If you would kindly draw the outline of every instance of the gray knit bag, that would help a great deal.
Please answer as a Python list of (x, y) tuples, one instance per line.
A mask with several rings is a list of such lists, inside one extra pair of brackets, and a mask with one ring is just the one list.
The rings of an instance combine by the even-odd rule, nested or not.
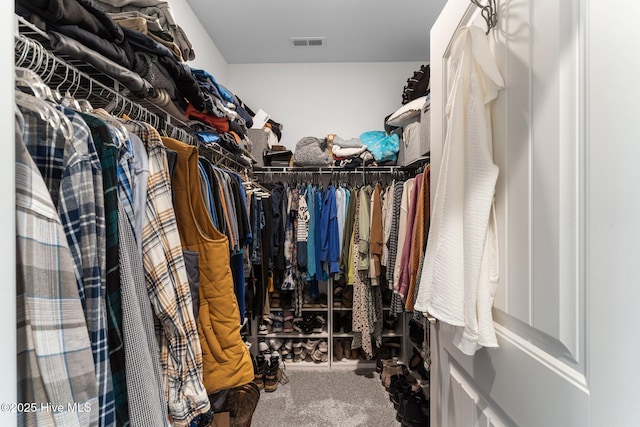
[(331, 164), (331, 156), (329, 155), (328, 146), (326, 139), (321, 139), (313, 137), (303, 137), (296, 145), (294, 155), (294, 163), (298, 166), (327, 166)]

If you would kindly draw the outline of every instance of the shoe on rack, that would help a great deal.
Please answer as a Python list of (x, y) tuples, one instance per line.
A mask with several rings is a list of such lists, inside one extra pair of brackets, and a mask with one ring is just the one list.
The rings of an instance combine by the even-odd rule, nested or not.
[(264, 387), (266, 392), (272, 392), (277, 390), (279, 380), (280, 370), (279, 356), (273, 356), (273, 354), (270, 358), (268, 367), (266, 369), (264, 380)]
[(328, 352), (328, 345), (327, 341), (323, 340), (318, 344), (318, 348), (321, 352), (326, 353)]
[(258, 328), (258, 334), (261, 335), (267, 335), (269, 332), (267, 325), (265, 323), (261, 323)]
[(303, 303), (302, 307), (305, 308), (312, 308), (313, 306), (313, 300), (308, 293), (305, 293), (303, 296)]
[(335, 311), (333, 313), (333, 323), (332, 328), (334, 333), (341, 333), (342, 331), (342, 317), (340, 313), (341, 312)]
[(343, 314), (342, 321), (341, 325), (344, 332), (345, 333), (351, 333), (352, 331), (352, 313), (349, 311)]
[(343, 288), (339, 286), (334, 289), (333, 300), (333, 307), (337, 308), (341, 308), (342, 306), (342, 296)]
[(315, 333), (321, 333), (324, 331), (324, 327), (326, 323), (326, 321), (324, 317), (320, 315), (316, 315), (312, 320), (312, 332)]
[(305, 348), (308, 354), (311, 354), (317, 347), (320, 341), (319, 339), (309, 339), (306, 341)]
[(328, 294), (322, 293), (316, 298), (316, 301), (314, 305), (318, 304), (317, 305), (322, 308), (327, 308), (328, 304), (328, 300), (327, 295)]
[(343, 354), (342, 341), (341, 339), (338, 339), (334, 340), (334, 349), (333, 347), (334, 353), (334, 357), (336, 361), (341, 361), (343, 358)]
[(282, 321), (278, 320), (274, 320), (272, 324), (272, 332), (275, 333), (279, 333), (283, 331), (283, 329), (284, 325)]
[(291, 320), (285, 320), (283, 324), (283, 329), (281, 330), (285, 333), (289, 333), (293, 332), (293, 324)]
[(352, 285), (348, 285), (343, 289), (342, 296), (342, 306), (346, 308), (352, 308), (353, 306), (353, 287)]
[(423, 343), (425, 339), (425, 332), (423, 327), (419, 323), (412, 319), (409, 322), (409, 339), (420, 348), (423, 348)]
[(269, 350), (269, 347), (265, 340), (265, 338), (261, 337), (259, 337), (258, 340), (258, 351), (261, 353), (263, 353)]
[(430, 380), (430, 374), (425, 367), (424, 360), (421, 354), (415, 349), (413, 351), (413, 355), (409, 362), (409, 368), (414, 371), (418, 372), (422, 379), (426, 381)]
[(269, 347), (270, 347), (272, 351), (278, 351), (282, 347), (284, 343), (282, 339), (276, 338), (270, 338), (268, 341)]
[(280, 300), (280, 294), (278, 290), (275, 290), (275, 291), (271, 293), (270, 298), (269, 304), (270, 308), (279, 308), (281, 307)]
[(351, 339), (343, 339), (341, 343), (342, 347), (342, 351), (344, 358), (349, 359), (351, 358)]
[(389, 315), (389, 312), (384, 312), (384, 329), (387, 331), (391, 333), (395, 333), (397, 329), (398, 325), (398, 321), (397, 317), (393, 317)]

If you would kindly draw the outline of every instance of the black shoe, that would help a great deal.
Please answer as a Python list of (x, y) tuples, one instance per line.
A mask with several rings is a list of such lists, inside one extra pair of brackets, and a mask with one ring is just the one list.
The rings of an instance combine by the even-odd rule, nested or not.
[(426, 399), (422, 393), (417, 393), (408, 397), (405, 403), (403, 416), (401, 422), (403, 427), (417, 427), (428, 426), (430, 421), (429, 412), (429, 400)]
[(342, 317), (339, 312), (335, 311), (333, 314), (333, 324), (332, 328), (334, 333), (340, 333), (342, 329)]
[(351, 333), (352, 331), (352, 314), (350, 310), (343, 315), (342, 320), (342, 328), (345, 334), (346, 333)]
[(260, 355), (256, 356), (254, 366), (254, 381), (260, 390), (264, 388), (265, 386), (264, 380), (267, 366), (267, 364), (264, 355)]
[(416, 344), (419, 348), (423, 348), (424, 336), (424, 329), (416, 321), (412, 319), (409, 323), (409, 337), (412, 342)]
[(269, 365), (266, 369), (264, 380), (264, 387), (266, 392), (272, 392), (277, 390), (279, 379), (279, 357), (275, 355), (272, 355), (269, 362)]

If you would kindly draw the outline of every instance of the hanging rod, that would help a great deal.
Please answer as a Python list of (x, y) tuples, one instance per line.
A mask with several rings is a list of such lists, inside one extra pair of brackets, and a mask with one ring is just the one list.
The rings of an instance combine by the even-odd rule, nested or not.
[(85, 99), (95, 108), (102, 108), (117, 116), (126, 115), (135, 120), (144, 121), (154, 126), (161, 134), (198, 147), (209, 160), (216, 164), (225, 166), (236, 171), (243, 171), (251, 166), (238, 161), (236, 156), (216, 144), (201, 144), (188, 124), (147, 100), (136, 97), (132, 94), (116, 80), (96, 70), (85, 62), (54, 53), (49, 48), (49, 39), (47, 34), (20, 16), (16, 15), (18, 31), (15, 35), (15, 66), (27, 68), (37, 73), (51, 89), (76, 99)]
[(486, 34), (488, 34), (493, 27), (494, 29), (497, 25), (497, 11), (496, 0), (488, 0), (487, 5), (482, 5), (479, 0), (470, 0), (472, 4), (473, 4), (481, 9), (481, 14), (485, 21), (487, 26)]
[(376, 173), (384, 173), (391, 174), (401, 172), (411, 172), (416, 170), (420, 165), (414, 166), (362, 166), (350, 169), (339, 167), (333, 167), (329, 166), (323, 167), (312, 167), (306, 166), (302, 167), (294, 166), (286, 166), (280, 167), (276, 166), (260, 167), (254, 167), (253, 173), (259, 175), (270, 173), (276, 173), (280, 174), (285, 173), (307, 173), (328, 174), (345, 173), (349, 174)]

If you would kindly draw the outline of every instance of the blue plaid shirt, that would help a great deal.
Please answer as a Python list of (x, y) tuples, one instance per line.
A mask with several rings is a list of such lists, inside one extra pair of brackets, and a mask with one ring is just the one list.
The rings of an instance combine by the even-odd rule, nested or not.
[(23, 111), (24, 121), (25, 143), (45, 180), (61, 220), (74, 263), (74, 271), (85, 316), (94, 360), (100, 405), (99, 416), (101, 426), (110, 426), (115, 424), (114, 399), (108, 350), (105, 298), (105, 217), (101, 165), (89, 129), (83, 120), (73, 111), (56, 106), (72, 123), (73, 135), (68, 140), (60, 129), (53, 130), (35, 112)]
[[(63, 407), (63, 411), (19, 411), (17, 425), (60, 425), (81, 427), (98, 425), (99, 405), (95, 366), (84, 314), (75, 280), (74, 262), (56, 206), (53, 202), (47, 184), (27, 151), (23, 141), (48, 141), (43, 135), (51, 135), (49, 149), (56, 147), (58, 131), (43, 123), (37, 115), (25, 110), (25, 122), (16, 110), (15, 172), (16, 182), (16, 252), (17, 356), (18, 402), (49, 402)], [(88, 411), (71, 411), (67, 404), (89, 405)], [(47, 171), (51, 182), (53, 171), (50, 167)]]

